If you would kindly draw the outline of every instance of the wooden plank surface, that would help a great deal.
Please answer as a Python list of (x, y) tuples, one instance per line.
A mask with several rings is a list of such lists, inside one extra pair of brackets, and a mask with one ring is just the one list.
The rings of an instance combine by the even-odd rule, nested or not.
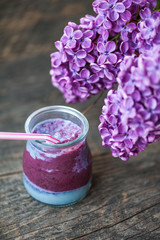
[[(61, 239), (84, 239), (139, 240), (160, 240), (160, 142), (152, 144), (136, 158), (132, 158), (126, 164), (119, 159), (112, 158), (110, 150), (101, 146), (101, 139), (97, 128), (105, 94), (98, 102), (86, 115), (90, 124), (90, 130), (88, 136), (88, 141), (93, 157), (93, 184), (91, 190), (85, 199), (74, 205), (63, 208), (58, 208), (45, 205), (34, 200), (25, 191), (22, 181), (22, 159), (25, 142), (15, 141), (0, 141), (0, 239), (4, 240)], [(30, 113), (42, 107), (50, 105), (66, 105), (61, 93), (51, 86), (49, 73), (50, 65), (50, 53), (54, 51), (53, 42), (59, 39), (65, 26), (69, 20), (77, 22), (87, 13), (92, 14), (91, 0), (38, 0), (34, 1), (28, 0), (0, 0), (0, 6), (0, 120), (0, 131), (24, 131), (24, 122)], [(94, 101), (96, 96), (85, 103), (77, 103), (70, 106), (82, 111)]]

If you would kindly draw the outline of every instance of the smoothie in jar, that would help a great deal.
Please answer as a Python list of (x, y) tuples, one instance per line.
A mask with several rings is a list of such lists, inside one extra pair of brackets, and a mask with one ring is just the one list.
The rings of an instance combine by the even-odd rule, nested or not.
[[(91, 155), (86, 140), (86, 135), (88, 131), (88, 122), (84, 116), (79, 112), (71, 108), (60, 106), (52, 106), (54, 107), (49, 107), (38, 110), (38, 117), (34, 112), (27, 124), (31, 125), (30, 131), (34, 133), (49, 134), (59, 140), (58, 144), (51, 144), (46, 142), (28, 141), (24, 152), (23, 161), (23, 178), (25, 187), (32, 197), (42, 202), (59, 206), (72, 204), (85, 197), (91, 185)], [(51, 114), (44, 114), (45, 111), (51, 110)], [(35, 118), (39, 120), (35, 122)], [(45, 115), (45, 117), (41, 116)]]

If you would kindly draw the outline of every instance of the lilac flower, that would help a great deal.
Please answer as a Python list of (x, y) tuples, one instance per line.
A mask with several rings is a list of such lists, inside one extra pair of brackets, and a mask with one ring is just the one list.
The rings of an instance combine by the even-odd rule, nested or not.
[(64, 34), (61, 38), (61, 42), (65, 45), (70, 48), (75, 48), (76, 46), (76, 40), (81, 38), (82, 36), (82, 32), (79, 30), (74, 31), (74, 29), (72, 27), (68, 26), (66, 26), (64, 30)]
[(127, 41), (129, 40), (128, 35), (128, 34), (133, 32), (136, 28), (136, 25), (133, 23), (129, 23), (125, 25), (124, 25), (122, 30), (121, 31), (121, 35), (122, 41), (126, 42)]
[(121, 2), (116, 1), (118, 0), (109, 0), (106, 2), (107, 1), (103, 1), (99, 4), (98, 9), (99, 14), (102, 11), (108, 11), (108, 17), (111, 21), (115, 21), (119, 18), (119, 14), (125, 12), (125, 7), (123, 3)]
[(134, 101), (132, 97), (130, 96), (128, 96), (122, 100), (121, 105), (120, 113), (121, 113), (123, 117), (122, 118), (122, 122), (123, 124), (127, 124), (128, 123), (128, 119), (130, 118), (134, 118), (136, 115), (136, 110), (134, 105)]
[(137, 47), (141, 49), (139, 50), (144, 52), (145, 50), (146, 49), (150, 49), (152, 48), (154, 43), (159, 44), (160, 42), (160, 13), (158, 12), (153, 12), (151, 16), (151, 14), (150, 10), (147, 8), (143, 9), (145, 10), (140, 11), (140, 14), (143, 19), (137, 24), (138, 31), (134, 38), (135, 38), (135, 42), (137, 42)]
[(94, 74), (95, 73), (99, 78), (100, 80), (101, 78), (101, 84), (102, 82), (103, 89), (111, 89), (116, 81), (115, 74), (114, 70), (110, 68), (111, 65), (110, 64), (106, 64), (99, 66), (98, 64), (92, 63), (91, 66), (91, 68)]
[(117, 55), (118, 59), (122, 59), (126, 56), (129, 55), (130, 51), (128, 42), (121, 42), (120, 47), (119, 45), (119, 50), (121, 51), (117, 52)]
[(152, 17), (151, 16), (151, 10), (149, 8), (145, 8), (140, 11), (140, 15), (141, 19), (144, 19)]
[(103, 106), (100, 121), (99, 130), (102, 137), (102, 146), (109, 146), (114, 157), (118, 157), (126, 161), (130, 156), (137, 155), (141, 150), (142, 152), (149, 143), (160, 140), (160, 63), (160, 50), (158, 44), (160, 44), (160, 12), (152, 11), (156, 4), (156, 0), (96, 0), (92, 3), (96, 16), (87, 15), (80, 19), (80, 24), (69, 22), (65, 29), (60, 41), (55, 42), (55, 47), (59, 50), (51, 55), (51, 68), (50, 72), (52, 84), (62, 92), (65, 98), (67, 103), (80, 101), (83, 102), (93, 95), (98, 94), (102, 89), (107, 90), (113, 88), (116, 82), (119, 84), (117, 90), (110, 90)]
[[(102, 109), (102, 113), (100, 120), (99, 130), (102, 138), (102, 146), (109, 146), (114, 157), (119, 157), (125, 161), (129, 159), (133, 155), (137, 156), (138, 152), (144, 151), (145, 148), (149, 143), (160, 140), (160, 100), (155, 93), (155, 89), (160, 92), (160, 74), (156, 74), (157, 78), (153, 84), (152, 75), (159, 71), (159, 67), (157, 67), (160, 62), (160, 45), (155, 46), (151, 51), (147, 51), (136, 58), (133, 56), (124, 58), (124, 63), (122, 62), (118, 76), (119, 80), (118, 79), (119, 85), (117, 91), (110, 91), (107, 98), (105, 100), (105, 104)], [(135, 86), (130, 88), (128, 87), (132, 85), (130, 82), (135, 79)], [(145, 79), (147, 79), (147, 84)]]
[(105, 46), (109, 37), (109, 33), (108, 30), (103, 30), (102, 34), (99, 36), (98, 41), (99, 42), (103, 43)]
[(87, 49), (89, 50), (87, 51), (91, 51), (92, 49), (92, 36), (94, 39), (94, 32), (91, 30), (87, 30), (83, 32), (83, 36), (82, 36), (80, 41), (82, 48)]
[(94, 12), (97, 14), (98, 14), (98, 8), (99, 4), (103, 1), (101, 0), (95, 0), (92, 4)]
[(98, 75), (94, 74), (91, 75), (90, 71), (84, 68), (80, 71), (80, 72), (75, 81), (73, 82), (81, 82), (82, 87), (83, 86), (86, 86), (89, 90), (93, 90), (93, 84), (97, 83), (99, 80), (99, 79)]
[(116, 47), (116, 46), (115, 42), (111, 41), (108, 41), (105, 46), (103, 43), (99, 42), (97, 46), (97, 49), (100, 55), (99, 54), (98, 61), (97, 59), (98, 64), (102, 65), (103, 64), (107, 61), (112, 64), (115, 64), (117, 60), (117, 58), (116, 54), (112, 53), (113, 52), (115, 51)]
[(90, 30), (94, 29), (95, 25), (95, 17), (91, 15), (89, 15), (87, 14), (86, 16), (80, 19), (80, 25), (79, 26), (80, 28), (89, 30), (90, 28)]
[(99, 27), (100, 27), (102, 24), (104, 28), (107, 29), (107, 30), (112, 28), (112, 24), (110, 20), (108, 20), (107, 16), (107, 12), (105, 11), (103, 11), (99, 13), (96, 18), (96, 26)]
[(66, 53), (67, 53), (70, 60), (73, 61), (74, 61), (75, 64), (79, 67), (84, 67), (86, 63), (85, 58), (87, 55), (86, 51), (82, 49), (83, 50), (77, 50), (79, 51), (75, 52), (74, 51), (70, 49), (66, 49)]
[(59, 54), (57, 51), (56, 55), (57, 53), (57, 57), (55, 58), (54, 58), (57, 62), (58, 64), (58, 62), (60, 63), (58, 65), (56, 64), (56, 66), (61, 65), (60, 64), (62, 62), (66, 62), (68, 60), (67, 57), (67, 56), (64, 50), (64, 46), (62, 42), (58, 41), (55, 42), (55, 47), (59, 50)]

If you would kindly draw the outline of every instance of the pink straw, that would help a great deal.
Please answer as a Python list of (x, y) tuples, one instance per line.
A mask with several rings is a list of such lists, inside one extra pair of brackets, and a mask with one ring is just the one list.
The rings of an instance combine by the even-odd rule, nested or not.
[(52, 143), (56, 144), (60, 141), (59, 140), (55, 138), (50, 135), (46, 134), (42, 134), (28, 133), (21, 133), (5, 132), (0, 132), (0, 139), (13, 140), (37, 140), (48, 141)]

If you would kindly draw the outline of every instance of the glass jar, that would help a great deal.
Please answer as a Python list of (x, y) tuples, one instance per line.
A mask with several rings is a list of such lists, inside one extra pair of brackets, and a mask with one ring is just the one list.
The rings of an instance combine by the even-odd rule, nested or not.
[(64, 120), (68, 120), (75, 124), (81, 128), (81, 134), (74, 140), (66, 143), (58, 144), (54, 144), (32, 140), (27, 141), (26, 147), (23, 156), (23, 180), (26, 189), (31, 196), (41, 202), (58, 206), (63, 206), (72, 204), (84, 198), (91, 186), (91, 155), (87, 143), (86, 138), (89, 128), (88, 122), (84, 115), (78, 111), (72, 108), (64, 106), (50, 106), (38, 110), (32, 113), (25, 122), (25, 129), (26, 133), (32, 133), (36, 125), (46, 120), (59, 118)]

